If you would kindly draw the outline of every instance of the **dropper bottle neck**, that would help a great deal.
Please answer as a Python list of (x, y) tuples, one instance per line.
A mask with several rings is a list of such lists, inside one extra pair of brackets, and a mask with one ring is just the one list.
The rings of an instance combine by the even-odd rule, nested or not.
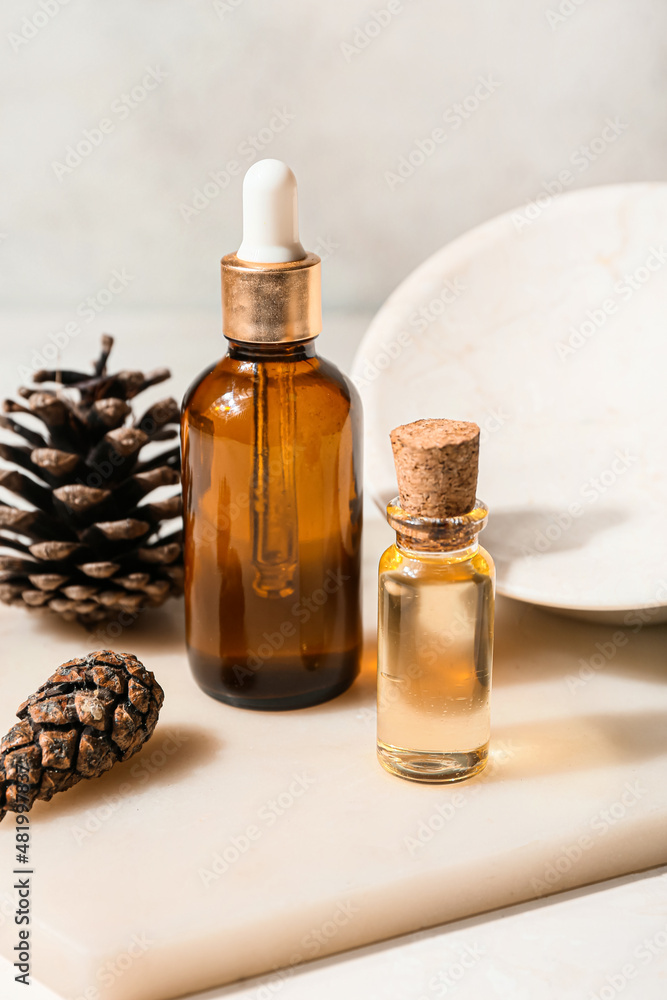
[(239, 361), (258, 361), (256, 360), (283, 362), (306, 360), (317, 356), (315, 337), (309, 340), (294, 342), (249, 342), (230, 339), (228, 345), (228, 356)]
[(320, 257), (304, 250), (299, 239), (296, 177), (287, 165), (278, 160), (269, 159), (256, 162), (246, 173), (243, 189), (244, 221), (243, 239), (238, 252), (224, 257), (221, 262), (223, 333), (230, 340), (249, 343), (293, 343), (313, 339), (322, 329)]

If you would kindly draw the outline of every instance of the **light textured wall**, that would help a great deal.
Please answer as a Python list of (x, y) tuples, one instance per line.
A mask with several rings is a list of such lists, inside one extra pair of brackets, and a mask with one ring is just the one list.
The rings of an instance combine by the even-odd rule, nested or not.
[[(241, 173), (254, 155), (248, 137), (259, 136), (263, 154), (287, 159), (300, 178), (304, 242), (327, 257), (324, 295), (329, 308), (374, 308), (422, 258), (473, 225), (532, 198), (564, 169), (570, 169), (569, 187), (664, 177), (667, 148), (665, 121), (667, 5), (660, 0), (310, 0), (6, 0), (2, 8), (0, 246), (3, 302), (10, 305), (57, 305), (67, 311), (111, 284), (116, 306), (218, 307), (218, 258), (239, 244)], [(107, 118), (106, 131), (79, 164), (60, 169), (67, 151)], [(151, 90), (125, 98), (152, 69)], [(607, 130), (588, 155), (579, 150)], [(239, 171), (227, 179), (224, 171), (231, 160)]]

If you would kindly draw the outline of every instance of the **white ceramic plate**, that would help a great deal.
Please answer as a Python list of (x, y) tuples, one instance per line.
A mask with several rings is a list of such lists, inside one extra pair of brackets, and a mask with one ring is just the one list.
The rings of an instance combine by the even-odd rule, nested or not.
[(667, 184), (632, 184), (582, 190), (503, 215), (462, 236), (427, 260), (398, 287), (374, 318), (355, 358), (354, 377), (364, 399), (367, 434), (366, 481), (380, 507), (397, 492), (388, 434), (394, 426), (426, 416), (476, 420), (482, 428), (479, 493), (492, 511), (482, 541), (496, 559), (499, 591), (514, 598), (632, 626), (667, 619)]

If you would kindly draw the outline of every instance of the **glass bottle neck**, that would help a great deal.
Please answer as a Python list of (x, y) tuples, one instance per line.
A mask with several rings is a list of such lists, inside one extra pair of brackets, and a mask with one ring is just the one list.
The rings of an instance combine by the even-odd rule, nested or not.
[(441, 562), (462, 562), (472, 558), (479, 551), (479, 542), (476, 536), (468, 544), (458, 548), (445, 548), (419, 547), (413, 538), (406, 537), (402, 533), (396, 532), (396, 547), (402, 552), (421, 560), (426, 559)]
[(387, 505), (387, 520), (396, 533), (398, 549), (423, 557), (432, 556), (439, 559), (458, 561), (472, 557), (478, 549), (478, 535), (486, 523), (489, 508), (478, 498), (473, 509), (463, 514), (440, 518), (425, 517), (409, 514), (402, 508), (399, 498), (397, 497)]
[(249, 361), (299, 361), (309, 359), (317, 356), (315, 345), (315, 337), (309, 340), (290, 343), (277, 343), (243, 342), (230, 339), (228, 343), (228, 356), (234, 359)]

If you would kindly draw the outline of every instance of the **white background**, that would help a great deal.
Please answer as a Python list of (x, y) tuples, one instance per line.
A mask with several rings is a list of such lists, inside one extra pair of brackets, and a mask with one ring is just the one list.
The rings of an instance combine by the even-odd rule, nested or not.
[[(280, 157), (292, 164), (301, 185), (304, 245), (313, 250), (330, 248), (323, 275), (327, 310), (374, 310), (402, 278), (430, 253), (472, 226), (531, 199), (564, 168), (573, 173), (569, 188), (619, 181), (664, 178), (667, 5), (656, 0), (390, 0), (392, 15), (385, 0), (279, 0), (41, 0), (4, 0), (0, 17), (1, 78), (0, 266), (5, 307), (59, 306), (64, 320), (122, 269), (131, 278), (108, 311), (133, 308), (219, 309), (219, 256), (239, 246), (241, 174), (255, 154)], [(447, 136), (408, 178), (392, 184), (386, 178), (437, 127)], [(114, 128), (67, 174), (54, 166), (106, 117)], [(240, 171), (186, 221), (183, 208), (232, 159)], [(579, 150), (601, 134), (607, 118), (623, 123), (623, 132), (591, 161)], [(131, 108), (122, 103), (151, 68), (165, 78)], [(294, 117), (281, 131), (266, 135), (276, 108)], [(482, 102), (473, 98), (481, 77), (493, 81), (493, 92)], [(246, 145), (249, 136), (269, 138), (259, 154)], [(470, 115), (463, 119), (454, 106), (467, 100)]]

